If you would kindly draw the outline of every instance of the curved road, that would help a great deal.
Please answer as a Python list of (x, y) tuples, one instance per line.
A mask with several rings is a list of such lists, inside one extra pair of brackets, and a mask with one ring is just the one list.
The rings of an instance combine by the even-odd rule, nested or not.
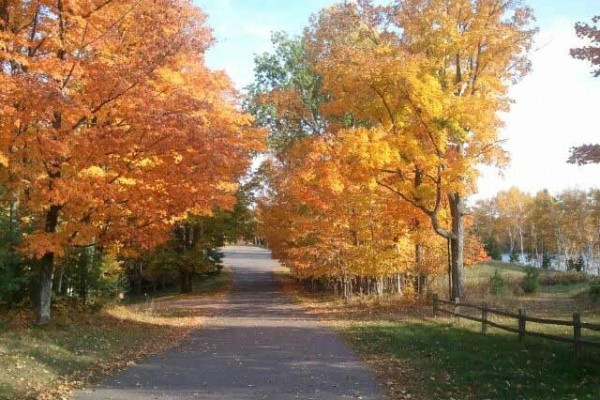
[(235, 280), (231, 295), (219, 304), (217, 300), (210, 303), (200, 299), (198, 306), (211, 310), (212, 316), (204, 327), (193, 334), (179, 347), (131, 367), (101, 384), (76, 394), (76, 399), (196, 399), (243, 400), (266, 399), (282, 400), (293, 399), (381, 399), (376, 383), (364, 366), (355, 356), (348, 346), (311, 316), (307, 315), (295, 301), (281, 292), (272, 272), (278, 265), (266, 250), (244, 246), (225, 247), (225, 264), (233, 268)]

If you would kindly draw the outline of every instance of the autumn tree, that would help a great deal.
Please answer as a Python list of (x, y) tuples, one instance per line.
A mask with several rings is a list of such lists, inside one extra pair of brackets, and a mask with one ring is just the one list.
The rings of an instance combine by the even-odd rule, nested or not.
[[(566, 268), (570, 264), (577, 263), (588, 268), (597, 263), (600, 243), (600, 196), (597, 190), (581, 191), (583, 190), (567, 189), (553, 196), (546, 190), (539, 191), (535, 196), (530, 196), (515, 188), (508, 191), (498, 193), (493, 199), (477, 202), (472, 211), (475, 221), (476, 233), (482, 241), (492, 232), (496, 232), (500, 240), (500, 245), (509, 250), (520, 236), (519, 232), (523, 232), (524, 242), (523, 249), (527, 256), (521, 258), (534, 265), (544, 267)], [(490, 204), (498, 204), (498, 207), (489, 207)]]
[(13, 0), (0, 2), (0, 103), (0, 180), (6, 188), (9, 201), (18, 203), (20, 214), (28, 218), (28, 233), (21, 247), (22, 252), (39, 260), (40, 286), (38, 324), (49, 322), (52, 278), (56, 263), (68, 247), (82, 245), (106, 246), (110, 244), (148, 250), (167, 240), (173, 224), (191, 212), (198, 214), (209, 213), (215, 206), (232, 207), (237, 177), (244, 173), (249, 161), (248, 150), (259, 145), (259, 135), (249, 129), (250, 117), (238, 111), (231, 83), (223, 73), (209, 71), (204, 64), (204, 54), (212, 42), (210, 30), (205, 26), (205, 15), (186, 0), (101, 1), (97, 0), (20, 1)]
[(495, 199), (485, 199), (477, 201), (470, 211), (473, 219), (472, 232), (484, 245), (487, 252), (493, 260), (502, 260), (502, 252), (501, 243), (503, 243), (503, 233), (499, 227), (497, 222), (498, 218), (498, 214), (497, 205)]
[(522, 263), (525, 259), (525, 239), (527, 216), (527, 212), (530, 206), (531, 200), (531, 196), (515, 187), (513, 187), (508, 190), (499, 192), (494, 199), (497, 206), (498, 216), (497, 223), (503, 227), (509, 238), (510, 247), (509, 251), (512, 255), (515, 250), (515, 244), (518, 238), (520, 253), (519, 259)]
[[(257, 121), (270, 130), (271, 138), (284, 140), (271, 141), (271, 155), (262, 167), (267, 182), (264, 196), (260, 200), (260, 228), (275, 256), (291, 268), (297, 276), (312, 280), (317, 279), (332, 283), (346, 296), (375, 286), (374, 293), (380, 293), (392, 279), (397, 291), (402, 285), (397, 282), (407, 275), (438, 274), (445, 264), (446, 248), (427, 226), (425, 217), (408, 202), (398, 202), (394, 195), (377, 183), (367, 165), (375, 164), (377, 155), (388, 152), (387, 144), (383, 141), (373, 142), (379, 137), (367, 112), (361, 109), (363, 99), (357, 98), (357, 105), (335, 108), (334, 96), (338, 94), (327, 86), (322, 61), (335, 65), (336, 60), (322, 60), (316, 57), (315, 37), (309, 34), (300, 39), (291, 39), (281, 35), (275, 36), (276, 51), (257, 58), (256, 82), (250, 89), (251, 111), (256, 114)], [(445, 222), (448, 214), (442, 209), (437, 217)], [(358, 46), (361, 42), (352, 37), (348, 42)], [(366, 67), (374, 60), (367, 57), (363, 60)]]
[[(411, 208), (393, 209), (402, 205), (390, 201), (389, 195), (380, 188), (352, 172), (351, 165), (345, 158), (347, 153), (343, 143), (331, 143), (319, 137), (303, 140), (302, 145), (294, 146), (289, 153), (297, 167), (293, 171), (276, 168), (272, 170), (269, 184), (277, 190), (268, 197), (261, 199), (261, 228), (275, 256), (291, 268), (297, 277), (308, 279), (323, 279), (334, 285), (339, 285), (339, 292), (348, 298), (354, 292), (362, 290), (379, 294), (383, 293), (386, 279), (412, 273), (436, 272), (440, 262), (423, 263), (421, 271), (415, 270), (410, 223), (412, 213)], [(389, 221), (389, 213), (405, 217)]]
[(557, 199), (546, 190), (542, 190), (534, 196), (527, 212), (527, 223), (529, 231), (531, 245), (530, 250), (538, 264), (544, 267), (548, 267), (550, 258), (554, 255), (558, 253), (557, 242), (557, 234), (559, 222), (557, 218)]
[[(437, 233), (450, 242), (452, 258), (453, 297), (464, 297), (463, 274), (466, 200), (475, 190), (478, 164), (501, 164), (506, 160), (497, 136), (502, 123), (497, 113), (509, 109), (508, 86), (528, 72), (529, 64), (526, 55), (531, 46), (535, 30), (529, 28), (532, 18), (531, 10), (514, 0), (484, 1), (405, 0), (396, 2), (392, 7), (379, 8), (366, 1), (339, 4), (323, 11), (314, 21), (308, 33), (314, 62), (323, 78), (323, 90), (332, 97), (325, 106), (332, 113), (353, 115), (357, 120), (364, 121), (372, 132), (372, 142), (382, 142), (385, 150), (364, 161), (378, 183), (422, 212)], [(440, 216), (447, 206), (451, 220), (445, 225)]]

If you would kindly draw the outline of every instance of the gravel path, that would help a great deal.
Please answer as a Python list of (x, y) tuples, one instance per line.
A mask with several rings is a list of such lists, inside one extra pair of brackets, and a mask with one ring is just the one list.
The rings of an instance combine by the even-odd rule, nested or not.
[(100, 385), (76, 394), (76, 399), (215, 399), (239, 400), (272, 399), (276, 400), (299, 399), (381, 399), (375, 382), (366, 369), (344, 342), (309, 315), (292, 299), (281, 292), (272, 272), (278, 265), (266, 250), (244, 246), (232, 246), (225, 249), (225, 264), (233, 268), (235, 281), (231, 294), (226, 300), (209, 304), (204, 300), (198, 300), (198, 306), (212, 310), (212, 316), (205, 327), (195, 333), (179, 347), (131, 367)]

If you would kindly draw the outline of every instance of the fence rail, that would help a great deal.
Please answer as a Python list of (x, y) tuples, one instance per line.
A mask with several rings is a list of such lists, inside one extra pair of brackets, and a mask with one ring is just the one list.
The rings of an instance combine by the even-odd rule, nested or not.
[[(457, 318), (462, 318), (473, 321), (482, 323), (482, 333), (486, 334), (489, 326), (518, 334), (521, 341), (526, 336), (538, 337), (572, 344), (576, 353), (580, 353), (582, 346), (587, 346), (600, 348), (600, 342), (591, 341), (582, 339), (582, 329), (594, 331), (600, 331), (600, 324), (582, 322), (581, 317), (579, 313), (573, 313), (573, 320), (562, 320), (532, 317), (527, 316), (525, 309), (519, 309), (517, 314), (491, 308), (487, 304), (477, 305), (465, 303), (461, 303), (458, 298), (453, 301), (448, 301), (440, 299), (438, 295), (434, 293), (433, 298), (433, 316), (436, 317), (440, 313), (451, 315)], [(528, 322), (547, 325), (566, 326), (573, 328), (573, 337), (567, 337), (526, 330)], [(517, 328), (512, 327), (494, 322), (488, 319), (490, 314), (497, 315), (517, 320)], [(475, 309), (481, 311), (481, 317), (461, 313), (461, 308)], [(452, 310), (443, 307), (446, 306), (451, 306)]]

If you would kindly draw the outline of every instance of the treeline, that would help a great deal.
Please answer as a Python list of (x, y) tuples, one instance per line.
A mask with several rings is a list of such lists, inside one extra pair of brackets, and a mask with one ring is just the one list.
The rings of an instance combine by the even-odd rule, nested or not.
[(269, 132), (270, 155), (261, 168), (267, 184), (259, 205), (261, 231), (276, 255), (302, 280), (343, 293), (397, 291), (406, 288), (420, 290), (426, 276), (449, 272), (452, 297), (464, 297), (463, 265), (486, 258), (478, 241), (467, 233), (471, 222), (466, 201), (475, 190), (478, 164), (501, 164), (506, 160), (496, 135), (502, 123), (496, 113), (509, 109), (508, 84), (524, 75), (528, 69), (526, 54), (532, 43), (531, 10), (511, 0), (493, 1), (399, 0), (380, 7), (371, 1), (341, 2), (326, 8), (312, 18), (302, 37), (292, 38), (283, 33), (273, 35), (274, 52), (257, 57), (255, 83), (250, 87), (247, 108)]
[(597, 274), (600, 263), (600, 190), (594, 189), (586, 191), (574, 189), (564, 191), (556, 195), (552, 195), (545, 190), (532, 195), (515, 188), (500, 192), (492, 199), (478, 201), (473, 209), (475, 223), (473, 228), (479, 239), (483, 242), (490, 256), (499, 260), (503, 253), (508, 254), (511, 261), (527, 263), (543, 268), (572, 269)]
[[(83, 246), (71, 246), (66, 249), (64, 255), (56, 260), (52, 287), (53, 297), (92, 307), (99, 307), (108, 299), (115, 299), (121, 294), (127, 296), (148, 295), (168, 289), (188, 293), (192, 291), (195, 278), (202, 275), (218, 274), (222, 268), (221, 261), (222, 255), (217, 249), (225, 244), (242, 241), (251, 242), (256, 240), (256, 220), (246, 193), (240, 190), (237, 196), (239, 200), (233, 210), (216, 210), (209, 216), (188, 216), (185, 221), (178, 222), (171, 231), (167, 241), (152, 250), (145, 251), (111, 247), (107, 248), (98, 242)], [(0, 228), (2, 232), (0, 239), (0, 309), (35, 306), (39, 300), (39, 261), (22, 255), (19, 251), (23, 238), (22, 230), (28, 228), (13, 217), (9, 207), (1, 207), (0, 212)]]
[(146, 291), (151, 287), (168, 285), (178, 276), (184, 291), (191, 290), (191, 274), (213, 270), (219, 258), (212, 250), (233, 234), (229, 230), (239, 182), (251, 162), (251, 153), (262, 148), (262, 132), (253, 128), (251, 116), (240, 111), (237, 94), (226, 75), (207, 69), (203, 57), (213, 41), (204, 13), (187, 0), (51, 1), (0, 1), (0, 208), (0, 296), (2, 304), (9, 307), (33, 299), (38, 324), (48, 324), (53, 296), (87, 299), (97, 295), (113, 295), (120, 290)]

